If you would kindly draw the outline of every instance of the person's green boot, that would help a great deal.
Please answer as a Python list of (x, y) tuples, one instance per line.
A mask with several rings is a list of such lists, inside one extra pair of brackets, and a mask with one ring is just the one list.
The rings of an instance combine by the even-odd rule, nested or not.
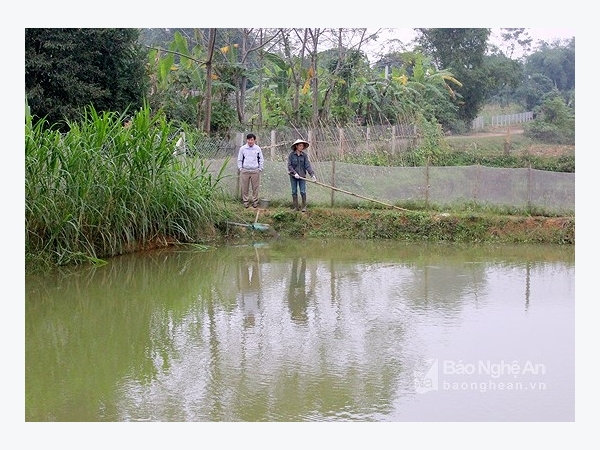
[(303, 212), (306, 212), (307, 208), (306, 207), (306, 194), (301, 194), (302, 202), (302, 207), (301, 211)]
[(298, 195), (292, 195), (293, 203), (292, 209), (296, 211), (300, 210), (299, 209), (298, 200)]

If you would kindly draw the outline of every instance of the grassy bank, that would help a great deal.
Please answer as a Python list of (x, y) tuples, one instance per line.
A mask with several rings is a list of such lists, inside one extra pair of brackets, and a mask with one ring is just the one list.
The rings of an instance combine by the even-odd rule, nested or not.
[(244, 223), (251, 224), (255, 222), (268, 225), (268, 231), (262, 232), (249, 227), (235, 226), (219, 226), (219, 232), (227, 238), (256, 237), (332, 237), (354, 239), (389, 239), (409, 241), (480, 243), (542, 243), (571, 245), (575, 243), (575, 217), (520, 216), (495, 214), (484, 212), (471, 212), (401, 211), (393, 209), (365, 209), (309, 207), (307, 214), (293, 211), (287, 206), (279, 206), (256, 210), (244, 210), (235, 204), (232, 208), (237, 211), (236, 216)]

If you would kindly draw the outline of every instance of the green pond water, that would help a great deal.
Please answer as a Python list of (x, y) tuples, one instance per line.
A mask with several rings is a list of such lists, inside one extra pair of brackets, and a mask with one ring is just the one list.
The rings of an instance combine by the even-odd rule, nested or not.
[(573, 246), (532, 245), (468, 246), (371, 241), (279, 239), (218, 247), (189, 247), (154, 251), (113, 258), (103, 267), (62, 268), (45, 275), (27, 275), (25, 282), (25, 421), (35, 422), (305, 422), (573, 421), (575, 417), (575, 259)]

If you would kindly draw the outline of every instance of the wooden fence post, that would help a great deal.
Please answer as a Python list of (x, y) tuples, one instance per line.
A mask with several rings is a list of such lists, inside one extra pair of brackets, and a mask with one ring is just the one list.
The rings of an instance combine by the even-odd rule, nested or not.
[(275, 130), (271, 130), (270, 137), (271, 137), (270, 156), (270, 160), (274, 162), (274, 158), (276, 146), (276, 132)]
[[(237, 160), (238, 152), (236, 151), (234, 156), (236, 160), (236, 194), (241, 200), (241, 196), (240, 175), (239, 170), (237, 170)], [(239, 143), (238, 148), (245, 144), (245, 137), (244, 133), (240, 132), (239, 131), (236, 135), (237, 142)]]
[(426, 207), (429, 207), (429, 190), (430, 186), (429, 171), (429, 157), (428, 157), (426, 162), (425, 173), (426, 184), (425, 189), (426, 187), (425, 196), (425, 203)]
[[(331, 182), (331, 186), (335, 186), (335, 157), (332, 161), (332, 165)], [(332, 189), (330, 195), (331, 199), (330, 203), (332, 208), (334, 205), (334, 193), (335, 193), (334, 189)]]
[(531, 211), (532, 205), (531, 200), (532, 180), (532, 172), (531, 163), (529, 163), (528, 170), (527, 175), (528, 173), (527, 186), (527, 193), (528, 197), (527, 202), (528, 210)]
[(479, 189), (481, 181), (480, 176), (480, 170), (481, 166), (478, 162), (475, 169), (476, 171), (475, 179), (475, 183), (473, 195), (473, 200), (476, 205), (477, 203)]

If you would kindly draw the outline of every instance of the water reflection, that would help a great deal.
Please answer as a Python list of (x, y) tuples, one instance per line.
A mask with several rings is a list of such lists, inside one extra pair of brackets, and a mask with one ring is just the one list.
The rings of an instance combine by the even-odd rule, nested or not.
[(256, 320), (256, 316), (260, 314), (259, 296), (260, 294), (260, 263), (258, 253), (255, 248), (254, 255), (249, 257), (245, 256), (239, 257), (238, 274), (237, 280), (239, 293), (239, 303), (244, 315), (244, 327), (251, 327), (255, 325)]
[(291, 318), (294, 322), (300, 323), (306, 323), (307, 319), (307, 303), (306, 280), (306, 258), (294, 257), (292, 263), (292, 267), (288, 295), (288, 302)]
[[(26, 282), (26, 420), (151, 421), (330, 421), (353, 420), (380, 421), (429, 420), (573, 420), (574, 411), (574, 249), (554, 246), (467, 247), (414, 245), (391, 242), (313, 241), (257, 243), (206, 250), (195, 249), (158, 251), (116, 258), (104, 267), (58, 271), (48, 276), (28, 276)], [(480, 362), (516, 361), (522, 368), (527, 360), (545, 367), (543, 378), (529, 374), (518, 381), (545, 382), (547, 388), (518, 392), (444, 389), (446, 383), (485, 382), (483, 378), (443, 372), (458, 361), (478, 367)], [(487, 381), (507, 381), (499, 377)]]

